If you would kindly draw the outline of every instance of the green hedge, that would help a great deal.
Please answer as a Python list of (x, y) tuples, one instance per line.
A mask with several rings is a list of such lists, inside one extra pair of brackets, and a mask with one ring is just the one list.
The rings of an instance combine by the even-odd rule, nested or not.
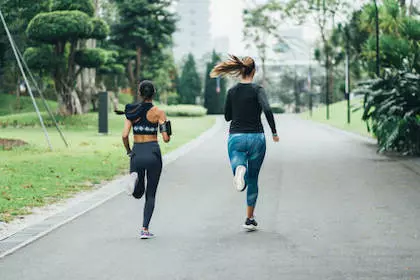
[(206, 115), (207, 111), (204, 107), (195, 105), (174, 105), (170, 106), (160, 105), (160, 109), (164, 110), (168, 117), (169, 116), (176, 116), (197, 117), (201, 117)]
[(284, 109), (283, 105), (279, 104), (273, 104), (272, 103), (271, 108), (273, 112), (274, 113), (281, 114), (285, 113), (285, 109)]

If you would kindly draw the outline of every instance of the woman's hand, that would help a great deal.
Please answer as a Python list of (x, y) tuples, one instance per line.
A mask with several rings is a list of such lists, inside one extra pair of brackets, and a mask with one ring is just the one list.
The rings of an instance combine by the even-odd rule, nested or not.
[(280, 139), (278, 135), (273, 135), (273, 141), (277, 143), (277, 141), (278, 143)]

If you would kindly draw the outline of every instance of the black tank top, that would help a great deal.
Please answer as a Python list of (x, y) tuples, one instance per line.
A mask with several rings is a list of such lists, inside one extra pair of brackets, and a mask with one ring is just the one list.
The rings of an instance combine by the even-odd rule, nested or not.
[(139, 110), (136, 115), (138, 116), (138, 121), (133, 121), (133, 131), (134, 135), (157, 135), (158, 133), (158, 123), (151, 123), (147, 118), (147, 113), (155, 106), (151, 103), (143, 103), (139, 106), (137, 110)]

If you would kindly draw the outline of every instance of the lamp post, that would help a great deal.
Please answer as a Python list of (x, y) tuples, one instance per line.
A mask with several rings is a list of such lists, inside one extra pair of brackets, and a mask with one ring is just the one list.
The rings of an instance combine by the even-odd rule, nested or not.
[(349, 58), (350, 54), (350, 47), (349, 28), (347, 24), (345, 27), (346, 50), (345, 73), (345, 80), (346, 80), (345, 84), (345, 88), (347, 103), (347, 123), (349, 124), (351, 123), (350, 98), (350, 94), (351, 90), (350, 87), (350, 62)]
[(379, 12), (377, 2), (376, 0), (373, 0), (375, 8), (375, 19), (376, 37), (376, 72), (378, 78), (380, 75), (380, 50), (379, 31)]

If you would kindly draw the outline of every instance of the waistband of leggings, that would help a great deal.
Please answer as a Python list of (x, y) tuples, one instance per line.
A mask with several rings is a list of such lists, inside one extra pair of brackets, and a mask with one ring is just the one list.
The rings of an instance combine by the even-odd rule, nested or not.
[(151, 146), (159, 146), (159, 143), (156, 141), (152, 141), (150, 142), (136, 142), (134, 143), (134, 147), (138, 147)]

